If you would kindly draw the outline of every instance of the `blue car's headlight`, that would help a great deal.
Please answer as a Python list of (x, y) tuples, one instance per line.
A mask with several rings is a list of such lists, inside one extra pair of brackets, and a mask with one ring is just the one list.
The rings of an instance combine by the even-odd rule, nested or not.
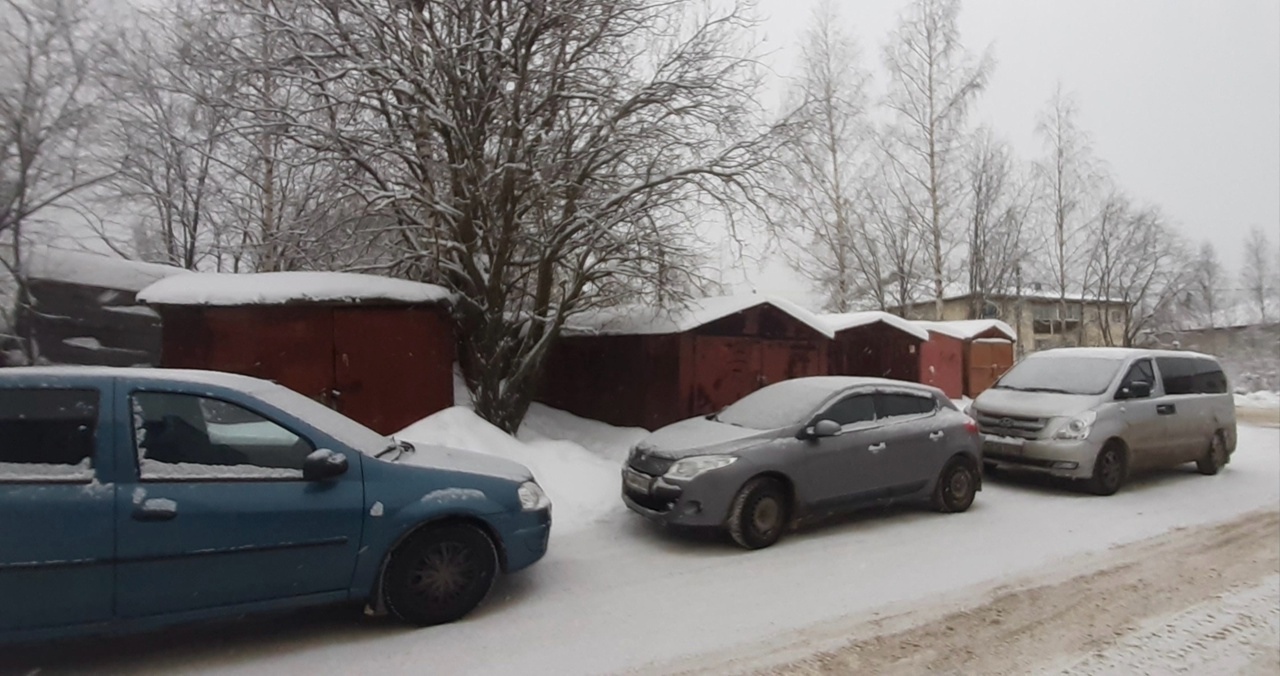
[(522, 484), (517, 491), (521, 506), (524, 511), (535, 511), (543, 509), (549, 509), (551, 506), (551, 501), (542, 488), (536, 482), (530, 481)]

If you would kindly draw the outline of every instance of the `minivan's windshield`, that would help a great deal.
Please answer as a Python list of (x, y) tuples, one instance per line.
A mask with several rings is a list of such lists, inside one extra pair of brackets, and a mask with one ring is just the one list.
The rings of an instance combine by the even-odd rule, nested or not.
[(714, 419), (718, 421), (742, 427), (763, 430), (777, 429), (807, 422), (807, 418), (835, 392), (831, 387), (817, 384), (809, 379), (799, 379), (779, 382), (756, 391), (721, 411)]
[(1115, 377), (1123, 361), (1111, 358), (1079, 356), (1059, 356), (1044, 355), (1030, 357), (1018, 363), (998, 381), (994, 388), (1010, 390), (1086, 395), (1096, 395), (1104, 393)]

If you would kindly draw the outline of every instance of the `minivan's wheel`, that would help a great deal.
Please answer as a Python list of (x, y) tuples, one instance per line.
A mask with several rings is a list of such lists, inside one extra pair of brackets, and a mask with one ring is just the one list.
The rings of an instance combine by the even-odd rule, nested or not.
[(393, 551), (383, 573), (382, 588), (387, 610), (400, 620), (420, 626), (426, 626), (452, 622), (461, 618), (479, 605), (492, 587), (498, 567), (497, 554), (493, 543), (486, 533), (473, 525), (459, 523), (425, 528), (413, 534)]
[(1228, 456), (1225, 440), (1221, 432), (1216, 431), (1204, 456), (1196, 461), (1196, 465), (1199, 472), (1205, 475), (1215, 475), (1228, 463)]
[(934, 508), (940, 512), (951, 513), (966, 511), (974, 501), (977, 484), (977, 479), (972, 464), (960, 458), (953, 458), (944, 468), (939, 476), (932, 498)]
[(1119, 444), (1113, 443), (1107, 443), (1099, 453), (1095, 461), (1093, 475), (1090, 484), (1090, 490), (1097, 495), (1106, 496), (1112, 495), (1117, 492), (1125, 480), (1127, 472), (1127, 462), (1125, 452)]
[(737, 544), (748, 549), (760, 549), (774, 544), (781, 536), (788, 522), (789, 508), (787, 494), (781, 483), (775, 479), (767, 477), (759, 477), (749, 481), (742, 487), (732, 503), (727, 525), (730, 535)]

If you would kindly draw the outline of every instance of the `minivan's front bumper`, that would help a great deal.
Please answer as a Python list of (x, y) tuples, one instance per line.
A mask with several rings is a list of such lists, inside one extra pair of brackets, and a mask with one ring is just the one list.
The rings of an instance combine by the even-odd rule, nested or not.
[(985, 462), (1001, 468), (1016, 468), (1071, 479), (1083, 479), (1092, 477), (1095, 459), (1100, 449), (1098, 444), (1090, 440), (1028, 439), (983, 435), (983, 457)]

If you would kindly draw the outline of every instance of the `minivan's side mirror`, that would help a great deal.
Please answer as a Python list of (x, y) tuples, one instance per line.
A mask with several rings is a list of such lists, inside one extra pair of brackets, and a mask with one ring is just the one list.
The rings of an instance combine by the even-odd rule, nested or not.
[(1134, 381), (1122, 386), (1117, 394), (1117, 399), (1138, 399), (1151, 397), (1152, 387), (1151, 383), (1143, 381)]
[(348, 461), (345, 455), (328, 449), (319, 449), (309, 454), (304, 460), (303, 469), (303, 476), (306, 481), (324, 481), (344, 474), (349, 470)]
[(839, 423), (829, 419), (818, 420), (814, 425), (807, 428), (805, 431), (806, 436), (812, 439), (836, 436), (840, 434), (842, 428)]

